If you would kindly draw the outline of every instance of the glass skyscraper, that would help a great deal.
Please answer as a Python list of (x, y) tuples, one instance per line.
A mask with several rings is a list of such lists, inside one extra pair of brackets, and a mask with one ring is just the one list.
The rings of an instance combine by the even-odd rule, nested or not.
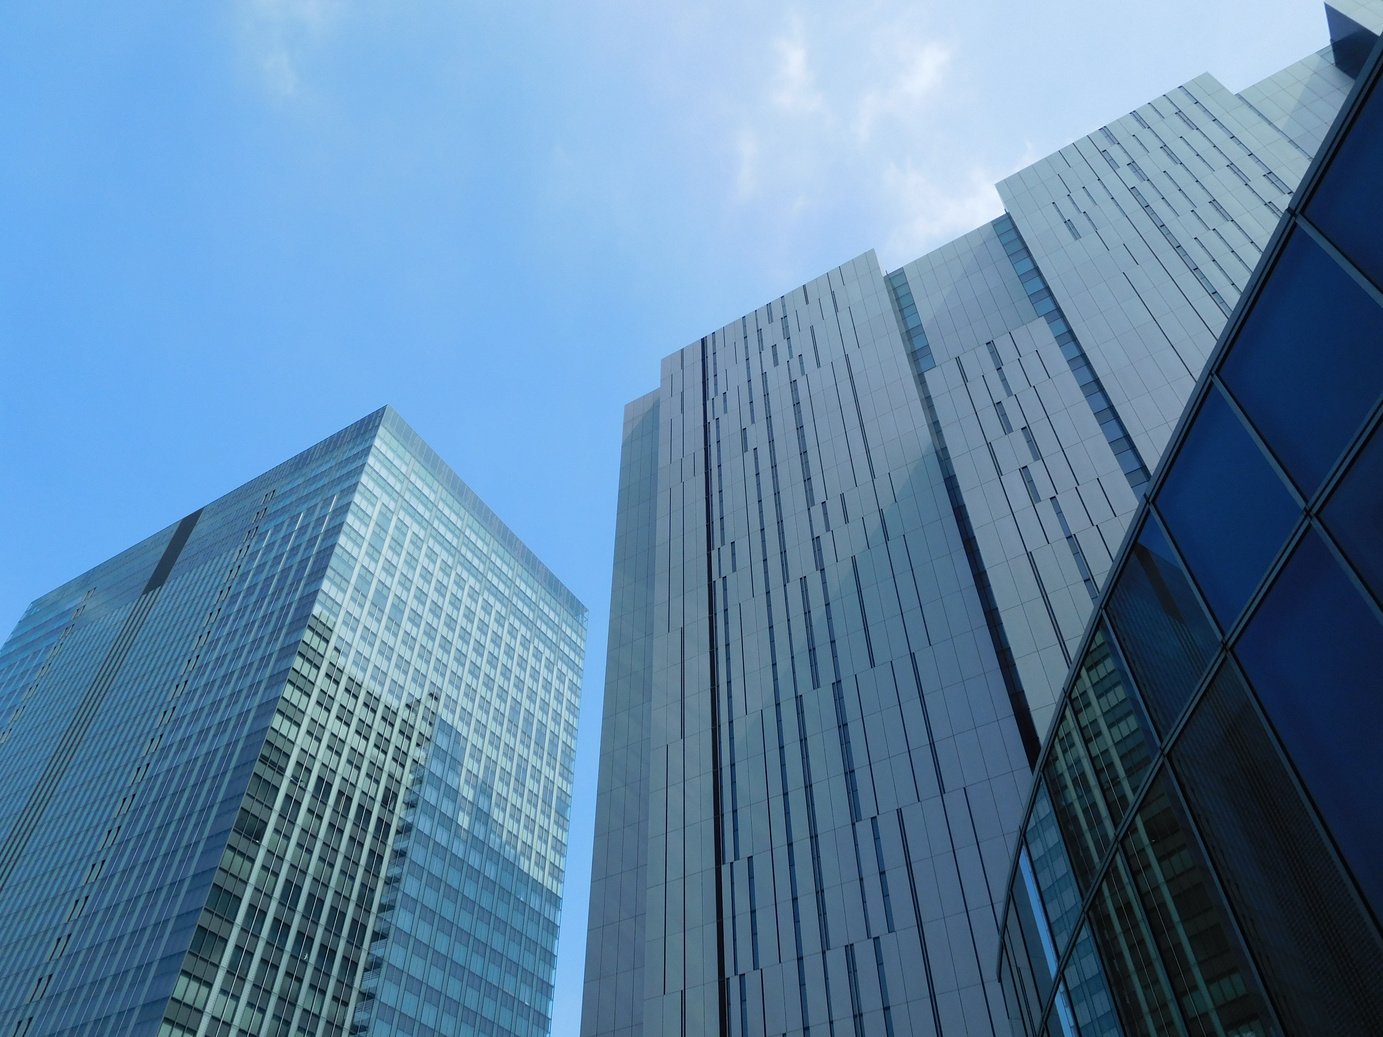
[(48, 1035), (544, 1034), (548, 1032), (585, 631), (585, 609), (392, 410), (384, 408), (32, 603), (0, 655), (0, 1035)]
[(1007, 1034), (1011, 1021), (998, 976), (1001, 918), (1034, 766), (1115, 557), (1206, 360), (1359, 69), (1358, 47), (1383, 25), (1378, 3), (1331, 4), (1333, 45), (1236, 94), (1202, 75), (999, 183), (1002, 217), (890, 273), (869, 253), (788, 292), (665, 358), (658, 387), (626, 408), (615, 552), (582, 1034)]
[(1209, 364), (1088, 631), (1038, 770), (1014, 863), (1003, 938), (1002, 969), (1014, 1030), (1029, 1035), (1383, 1033), (1383, 772), (1378, 765), (1378, 733), (1383, 730), (1383, 205), (1383, 44), (1360, 76), (1357, 95), (1298, 191)]

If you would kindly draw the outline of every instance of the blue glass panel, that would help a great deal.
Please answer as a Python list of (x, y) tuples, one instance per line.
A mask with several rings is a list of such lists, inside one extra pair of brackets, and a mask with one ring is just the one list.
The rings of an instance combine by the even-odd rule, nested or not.
[(1233, 623), (1285, 539), (1299, 511), (1282, 483), (1218, 390), (1213, 387), (1195, 419), (1159, 493), (1157, 505), (1181, 553), (1217, 619), (1225, 629)]
[(1383, 98), (1376, 87), (1360, 112), (1353, 128), (1327, 169), (1323, 182), (1305, 209), (1305, 215), (1321, 228), (1336, 246), (1353, 260), (1376, 284), (1383, 285), (1383, 239), (1376, 231), (1383, 222), (1383, 195), (1377, 187), (1383, 180)]
[(1230, 922), (1226, 908), (1216, 891), (1173, 786), (1164, 770), (1157, 778), (1121, 845), (1153, 940), (1159, 951), (1187, 1032), (1194, 1034), (1269, 1034), (1267, 1007)]
[(1380, 676), (1383, 672), (1383, 625), (1316, 534), (1309, 533), (1286, 565), (1235, 647), (1249, 678), (1306, 785), (1375, 910), (1383, 913), (1383, 770), (1378, 766), (1379, 732), (1383, 731), (1383, 696), (1380, 692)]
[(1071, 868), (1071, 864), (1044, 784), (1039, 783), (1027, 835), (1027, 847), (1040, 897), (1036, 905), (1045, 915), (1057, 955), (1063, 953), (1072, 933), (1080, 905), (1080, 895)]
[(1350, 887), (1295, 786), (1236, 669), (1228, 663), (1216, 676), (1171, 753), (1194, 817), (1267, 985), (1274, 992), (1283, 1024), (1289, 1033), (1383, 1033), (1383, 990), (1375, 979), (1383, 973), (1383, 941)]
[(1076, 674), (1065, 712), (1058, 723), (1029, 824), (1029, 840), (1036, 872), (1060, 946), (1064, 948), (1074, 925), (1073, 913), (1064, 906), (1069, 900), (1078, 907), (1078, 895), (1089, 887), (1096, 866), (1108, 848), (1150, 766), (1156, 740), (1132, 690), (1132, 684), (1111, 649), (1103, 629), (1098, 629)]
[(1376, 430), (1341, 481), (1324, 511), (1324, 521), (1365, 582), (1379, 600), (1383, 602), (1383, 430)]
[(1158, 728), (1165, 731), (1189, 698), (1216, 649), (1218, 639), (1166, 539), (1154, 522), (1146, 522), (1110, 597), (1109, 613), (1133, 676), (1148, 711)]
[(1122, 860), (1116, 856), (1092, 902), (1090, 923), (1123, 1032), (1131, 1037), (1162, 1037), (1185, 1032), (1174, 1007), (1172, 992), (1168, 987), (1159, 952), (1147, 920), (1138, 905), (1131, 881)]
[(1028, 853), (1025, 848), (1019, 851), (1019, 867), (1010, 904), (1010, 928), (1016, 927), (1016, 932), (1011, 932), (1009, 943), (1016, 955), (1022, 947), (1027, 957), (1026, 972), (1031, 983), (1033, 996), (1032, 1015), (1034, 1020), (1039, 1019), (1043, 1008), (1051, 997), (1056, 963), (1056, 953), (1046, 921)]
[[(1025, 978), (1014, 965), (1007, 934), (1001, 948), (999, 976), (1004, 995), (1006, 1011), (1011, 1030), (1016, 1034), (1031, 1034), (1034, 1027), (1028, 1016), (1029, 1009), (1028, 992), (1030, 988), (1024, 983)], [(1016, 924), (1010, 920), (1010, 930)]]
[(1304, 233), (1296, 233), (1289, 241), (1222, 368), (1224, 382), (1307, 497), (1313, 493), (1377, 399), (1383, 382), (1383, 310)]
[(1123, 1032), (1119, 1025), (1112, 997), (1088, 923), (1082, 927), (1071, 957), (1066, 964), (1063, 976), (1080, 1037), (1122, 1037)]

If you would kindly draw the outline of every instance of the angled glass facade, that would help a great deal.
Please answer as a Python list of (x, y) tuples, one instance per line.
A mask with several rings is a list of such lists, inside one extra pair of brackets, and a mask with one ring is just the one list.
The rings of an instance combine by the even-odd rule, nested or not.
[(1012, 871), (1000, 961), (1012, 1025), (1023, 1034), (1383, 1033), (1383, 877), (1376, 734), (1383, 726), (1383, 471), (1383, 253), (1377, 249), (1383, 218), (1377, 187), (1383, 179), (1383, 46), (1362, 70), (1355, 93), (1286, 213), (1204, 374), (1090, 626), (1042, 758)]
[[(1001, 182), (1005, 216), (888, 273), (869, 252), (778, 297), (664, 358), (658, 387), (625, 410), (582, 1034), (1008, 1034), (1013, 1022), (995, 968), (1004, 924), (1031, 929), (1032, 997), (1071, 1025), (1117, 1034), (1122, 1016), (1099, 944), (1097, 916), (1129, 922), (1121, 969), (1166, 980), (1147, 1008), (1156, 1032), (1174, 1032), (1186, 1002), (1234, 1033), (1266, 1011), (1256, 965), (1212, 910), (1219, 890), (1158, 746), (1219, 649), (1218, 622), (1253, 596), (1254, 567), (1277, 558), (1276, 533), (1232, 539), (1236, 562), (1212, 591), (1183, 575), (1182, 552), (1214, 555), (1241, 512), (1297, 527), (1292, 495), (1244, 464), (1245, 444), (1205, 440), (1200, 474), (1234, 464), (1245, 500), (1226, 507), (1221, 528), (1150, 525), (1140, 533), (1139, 576), (1116, 601), (1096, 659), (1085, 637), (1094, 604), (1107, 599), (1115, 560), (1206, 360), (1353, 80), (1328, 48), (1237, 94), (1202, 75)], [(1041, 733), (1052, 729), (1064, 748), (1060, 775), (1042, 795), (1017, 874), (1062, 920), (1004, 908)], [(1079, 716), (1056, 714), (1075, 662), (1084, 672)], [(1157, 634), (1142, 655), (1127, 653), (1120, 624)], [(1092, 826), (1077, 860), (1064, 847), (1072, 817)], [(1198, 921), (1194, 946), (1162, 923), (1177, 911)], [(1229, 397), (1206, 420), (1240, 419), (1241, 401)], [(1350, 25), (1372, 24), (1364, 1), (1350, 4)], [(1115, 852), (1117, 880), (1090, 889)]]
[(585, 610), (393, 411), (381, 410), (33, 603), (0, 654), (0, 787), (15, 791), (0, 806), (0, 1034), (111, 1034), (547, 1033), (585, 624)]

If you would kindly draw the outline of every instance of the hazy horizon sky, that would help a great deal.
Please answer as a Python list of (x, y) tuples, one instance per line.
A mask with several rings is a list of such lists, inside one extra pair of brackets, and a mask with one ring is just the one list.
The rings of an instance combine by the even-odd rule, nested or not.
[(1236, 91), (1328, 42), (1322, 6), (1309, 0), (1142, 5), (895, 2), (565, 6), (252, 0), (202, 4), (130, 2), (110, 5), (10, 4), (0, 11), (7, 60), (0, 64), (0, 335), (1, 537), (0, 626), (7, 633), (30, 601), (385, 403), (390, 402), (591, 609), (553, 1033), (575, 1034), (579, 1017), (620, 431), (624, 403), (657, 386), (660, 358), (871, 247), (889, 270), (1000, 214), (993, 182), (1204, 71)]

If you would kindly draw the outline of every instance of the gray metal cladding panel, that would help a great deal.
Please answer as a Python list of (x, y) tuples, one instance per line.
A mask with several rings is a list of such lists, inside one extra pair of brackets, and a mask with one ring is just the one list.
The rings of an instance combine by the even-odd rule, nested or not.
[(1150, 466), (1155, 463), (1213, 344), (1307, 164), (1305, 152), (1241, 98), (1204, 74), (1000, 182), (999, 192), (1139, 450)]
[[(800, 1033), (812, 1026), (861, 1024), (871, 1032), (1004, 1032), (1004, 1015), (990, 965), (997, 951), (995, 909), (1028, 770), (886, 286), (873, 254), (865, 254), (666, 359), (658, 399), (657, 482), (636, 492), (652, 496), (656, 522), (648, 695), (650, 714), (643, 1032), (680, 1034), (684, 1018), (734, 1033)], [(588, 986), (585, 1033), (617, 1033), (625, 1023), (589, 1006), (599, 982)], [(611, 659), (644, 634), (639, 620), (612, 626)], [(586, 980), (636, 967), (592, 950)], [(596, 883), (614, 880), (608, 837), (596, 854)]]
[(989, 581), (1038, 731), (1044, 733), (1069, 665), (1069, 653), (1083, 632), (1092, 603), (1137, 503), (1044, 320), (1036, 320), (973, 347), (925, 374)]
[(797, 1033), (829, 1023), (867, 1032), (1006, 1032), (995, 982), (997, 904), (1029, 775), (1020, 731), (1025, 708), (1043, 730), (1128, 522), (1215, 339), (1306, 165), (1305, 141), (1322, 131), (1344, 94), (1338, 73), (1317, 54), (1237, 96), (1203, 75), (1000, 183), (1008, 215), (882, 277), (872, 253), (858, 257), (663, 359), (659, 388), (628, 410), (610, 639), (611, 683), (608, 687), (583, 1033)]
[(983, 343), (1032, 322), (1036, 316), (1028, 297), (991, 226), (986, 225), (903, 265), (927, 337), (938, 365)]
[(621, 462), (597, 806), (582, 1023), (582, 1033), (634, 1034), (642, 1029), (647, 872), (651, 702), (647, 694), (653, 656), (653, 592), (659, 415), (658, 396), (653, 392), (626, 407)]
[(1082, 634), (1092, 602), (1137, 502), (1120, 467), (1046, 321), (1037, 315), (992, 226), (986, 226), (902, 267), (937, 365), (923, 374), (955, 474), (958, 489), (976, 537), (976, 545), (1038, 732), (1045, 732), (1069, 664), (1069, 651)]
[(1258, 115), (1271, 124), (1308, 157), (1316, 152), (1354, 81), (1332, 62), (1330, 48), (1325, 48), (1240, 91), (1239, 95)]

